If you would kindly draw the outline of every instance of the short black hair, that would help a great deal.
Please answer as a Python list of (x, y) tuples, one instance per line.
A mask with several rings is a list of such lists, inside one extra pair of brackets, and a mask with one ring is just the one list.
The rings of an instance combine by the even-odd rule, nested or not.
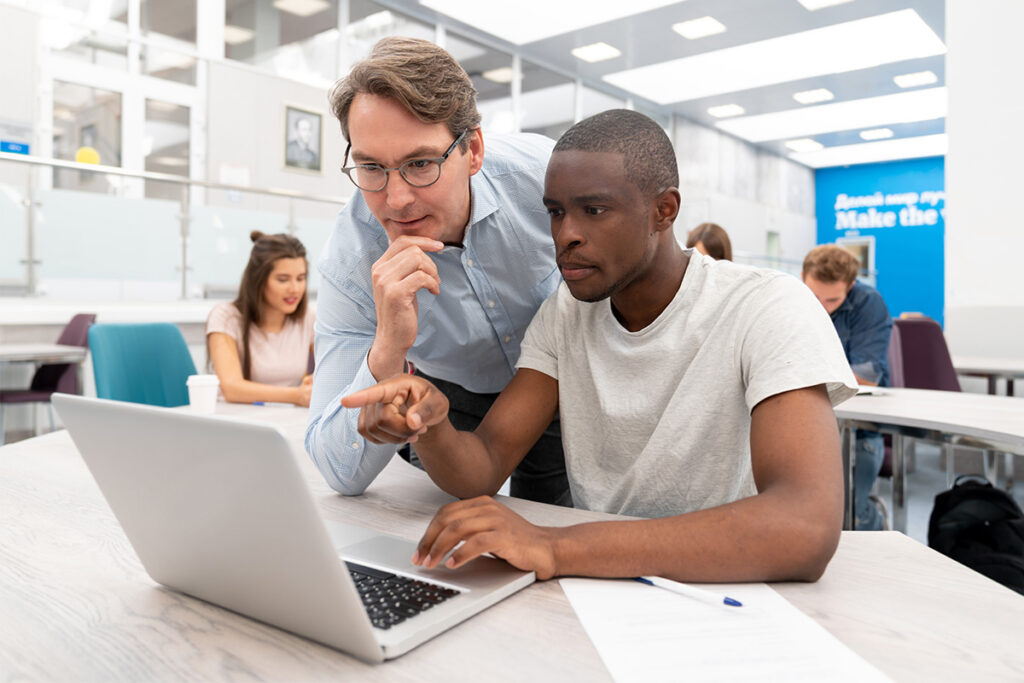
[(667, 135), (660, 125), (646, 115), (631, 110), (615, 109), (605, 111), (583, 120), (573, 126), (563, 134), (554, 147), (553, 152), (579, 150), (577, 151), (616, 153), (623, 155), (626, 177), (646, 194), (653, 196), (669, 188), (678, 186), (678, 170), (674, 150)]

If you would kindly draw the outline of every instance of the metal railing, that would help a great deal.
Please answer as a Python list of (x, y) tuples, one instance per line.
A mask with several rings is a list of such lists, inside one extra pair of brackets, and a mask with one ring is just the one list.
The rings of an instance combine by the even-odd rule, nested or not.
[[(310, 194), (284, 189), (262, 188), (191, 179), (184, 176), (154, 172), (126, 170), (119, 167), (82, 163), (59, 159), (0, 152), (0, 161), (9, 162), (40, 168), (65, 169), (88, 173), (175, 184), (181, 186), (180, 211), (178, 216), (181, 244), (180, 270), (181, 274), (181, 299), (187, 298), (187, 276), (189, 269), (188, 241), (193, 217), (191, 209), (191, 191), (193, 187), (230, 191), (288, 199), (288, 222), (285, 230), (293, 234), (297, 229), (295, 221), (295, 200), (312, 201), (344, 206), (348, 201), (338, 197)], [(23, 203), (25, 207), (25, 258), (20, 260), (25, 267), (25, 289), (28, 296), (36, 296), (38, 288), (37, 268), (41, 263), (36, 254), (36, 211), (41, 204), (36, 200), (36, 175), (30, 172), (26, 184), (26, 193)]]

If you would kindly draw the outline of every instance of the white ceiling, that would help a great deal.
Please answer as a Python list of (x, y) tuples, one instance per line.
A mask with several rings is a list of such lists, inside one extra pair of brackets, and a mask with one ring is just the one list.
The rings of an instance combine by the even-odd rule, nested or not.
[[(945, 153), (945, 0), (854, 0), (812, 11), (796, 0), (637, 0), (610, 3), (599, 0), (505, 0), (501, 3), (478, 0), (377, 0), (379, 4), (429, 20), (441, 20), (453, 30), (485, 37), (492, 46), (518, 51), (525, 59), (569, 73), (653, 111), (670, 112), (721, 130), (812, 167)], [(726, 28), (724, 32), (689, 40), (672, 29), (675, 23), (711, 16)], [(571, 49), (601, 42), (616, 47), (622, 54), (606, 61), (587, 63), (571, 55)], [(903, 89), (894, 82), (894, 76), (923, 71), (935, 73), (935, 83)], [(802, 105), (793, 98), (794, 93), (827, 88), (834, 100)], [(738, 105), (745, 113), (727, 118), (713, 118), (707, 109), (727, 104)], [(860, 133), (881, 128), (891, 131), (889, 138), (867, 144)], [(801, 150), (820, 145), (822, 151), (795, 151), (785, 143), (795, 140)]]

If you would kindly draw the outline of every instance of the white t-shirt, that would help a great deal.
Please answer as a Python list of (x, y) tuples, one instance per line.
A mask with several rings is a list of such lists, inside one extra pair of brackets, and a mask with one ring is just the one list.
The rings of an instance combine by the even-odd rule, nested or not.
[(564, 283), (541, 307), (527, 331), (517, 367), (537, 370), (558, 380), (560, 415), (567, 471), (574, 504), (580, 508), (652, 518), (676, 515), (729, 503), (756, 494), (750, 460), (750, 412), (762, 399), (787, 391), (825, 383), (833, 406), (855, 394), (857, 385), (831, 321), (811, 292), (797, 278), (780, 272), (737, 265), (688, 251), (690, 262), (676, 296), (656, 320), (641, 331), (629, 332), (615, 319), (609, 299), (590, 304), (574, 299)]
[[(313, 342), (315, 314), (308, 302), (304, 319), (287, 318), (283, 327), (278, 333), (267, 333), (254, 326), (250, 329), (249, 341), (250, 353), (250, 381), (276, 386), (291, 387), (298, 386), (308, 369), (310, 348)], [(240, 363), (243, 357), (242, 338), (242, 315), (230, 301), (215, 305), (208, 316), (206, 326), (206, 335), (216, 332), (224, 333), (235, 340)]]

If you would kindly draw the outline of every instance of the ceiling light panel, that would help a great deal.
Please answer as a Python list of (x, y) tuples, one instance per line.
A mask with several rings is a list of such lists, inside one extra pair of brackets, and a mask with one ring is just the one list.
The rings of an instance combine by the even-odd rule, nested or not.
[(693, 40), (725, 32), (726, 26), (712, 17), (708, 16), (698, 18), (673, 24), (672, 29), (677, 33), (687, 39)]
[(894, 134), (892, 130), (888, 128), (877, 128), (875, 129), (865, 130), (860, 132), (859, 134), (862, 139), (866, 141), (872, 141), (892, 138)]
[(587, 62), (592, 63), (603, 61), (621, 56), (621, 51), (613, 46), (603, 42), (599, 42), (575, 48), (570, 52), (577, 58)]
[(785, 146), (795, 152), (814, 152), (824, 149), (824, 145), (810, 138), (802, 138), (785, 142)]
[(537, 41), (546, 38), (641, 13), (676, 3), (679, 0), (632, 0), (625, 2), (618, 0), (589, 0), (583, 12), (579, 3), (544, 0), (517, 0), (514, 12), (496, 12), (492, 3), (475, 0), (421, 0), (421, 4), (466, 24), (518, 45)]
[(933, 84), (938, 81), (937, 75), (930, 71), (923, 71), (895, 76), (893, 80), (899, 88), (909, 88)]
[(948, 149), (948, 139), (946, 134), (937, 134), (826, 148), (816, 152), (808, 152), (789, 154), (790, 158), (807, 166), (816, 168), (878, 162), (945, 155)]
[(837, 5), (845, 4), (854, 0), (796, 0), (809, 11), (813, 11)]
[(835, 95), (827, 89), (823, 88), (816, 89), (798, 92), (793, 95), (793, 99), (802, 104), (813, 104), (833, 100)]
[(916, 122), (944, 118), (949, 104), (946, 87), (939, 87), (882, 96), (795, 109), (729, 120), (716, 123), (718, 128), (751, 142), (761, 142), (840, 131), (872, 128), (891, 124)]
[(330, 8), (330, 3), (325, 0), (274, 0), (273, 6), (280, 11), (302, 17), (308, 17)]
[(708, 114), (716, 118), (721, 118), (737, 116), (744, 114), (745, 110), (743, 107), (736, 104), (728, 104), (711, 107), (707, 109)]
[(947, 51), (942, 41), (913, 9), (899, 11), (683, 58), (622, 71), (604, 76), (604, 80), (618, 87), (663, 105), (829, 74), (846, 72), (904, 60), (943, 54)]
[[(507, 84), (512, 82), (513, 78), (513, 71), (511, 67), (506, 66), (484, 71), (482, 74), (483, 78), (499, 84)], [(522, 75), (520, 73), (520, 79), (522, 79)]]

